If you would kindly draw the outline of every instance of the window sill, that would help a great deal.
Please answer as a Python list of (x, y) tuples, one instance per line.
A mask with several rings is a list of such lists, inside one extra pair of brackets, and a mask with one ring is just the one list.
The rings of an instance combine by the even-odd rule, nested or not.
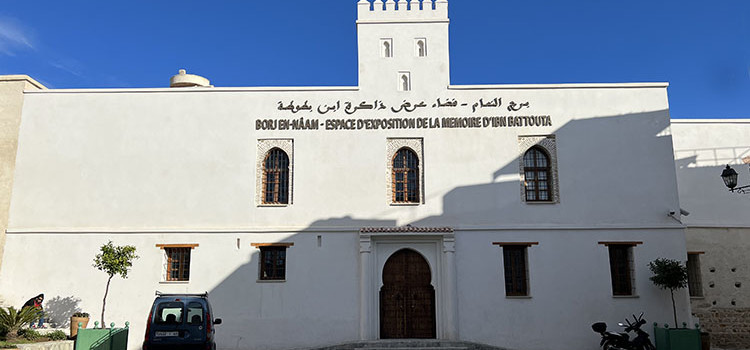
[(704, 300), (705, 298), (705, 296), (690, 296), (690, 299), (693, 300)]
[(390, 203), (390, 206), (417, 206), (421, 205), (421, 203)]
[(183, 284), (189, 284), (189, 280), (187, 281), (160, 281), (159, 284), (167, 284), (165, 285), (174, 284), (178, 285)]
[(613, 295), (612, 298), (617, 299), (635, 299), (640, 297), (637, 295)]
[(532, 205), (543, 205), (556, 204), (559, 202), (553, 201), (523, 201), (527, 204)]
[(528, 295), (529, 296), (507, 296), (506, 294), (506, 299), (532, 299), (532, 296)]
[(291, 204), (258, 204), (257, 207), (286, 207), (290, 205)]
[(258, 279), (257, 278), (256, 283), (285, 283), (286, 281), (285, 279), (281, 280), (264, 280)]

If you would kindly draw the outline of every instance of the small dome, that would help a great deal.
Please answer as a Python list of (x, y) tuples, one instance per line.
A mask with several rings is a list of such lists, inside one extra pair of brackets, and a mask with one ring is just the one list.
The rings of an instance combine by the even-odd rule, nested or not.
[(203, 77), (197, 75), (191, 74), (187, 74), (185, 69), (180, 69), (178, 74), (171, 77), (170, 82), (170, 87), (174, 88), (177, 87), (210, 87), (210, 81)]

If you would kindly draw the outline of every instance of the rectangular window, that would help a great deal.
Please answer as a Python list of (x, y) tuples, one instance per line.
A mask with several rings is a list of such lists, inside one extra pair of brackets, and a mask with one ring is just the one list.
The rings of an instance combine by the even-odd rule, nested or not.
[(688, 253), (687, 267), (688, 271), (688, 285), (689, 293), (690, 297), (703, 297), (702, 282), (700, 267), (700, 253)]
[(271, 246), (269, 247), (261, 247), (261, 257), (260, 280), (285, 280), (286, 260), (286, 247)]
[(191, 248), (165, 248), (165, 252), (167, 256), (167, 281), (188, 281), (190, 272), (190, 258)]
[(506, 296), (528, 296), (528, 280), (527, 257), (527, 246), (523, 245), (507, 245), (503, 247), (504, 272)]
[(198, 247), (198, 244), (157, 244), (156, 247), (161, 248), (164, 252), (164, 260), (163, 281), (173, 282), (174, 281), (189, 281), (190, 273), (191, 252), (193, 248)]
[(633, 264), (632, 245), (628, 244), (609, 244), (609, 257), (613, 295), (618, 296), (630, 296), (634, 295), (633, 270)]
[(259, 249), (260, 250), (259, 259), (259, 280), (264, 281), (284, 281), (286, 278), (286, 252), (288, 247), (293, 246), (293, 243), (252, 243), (251, 245)]

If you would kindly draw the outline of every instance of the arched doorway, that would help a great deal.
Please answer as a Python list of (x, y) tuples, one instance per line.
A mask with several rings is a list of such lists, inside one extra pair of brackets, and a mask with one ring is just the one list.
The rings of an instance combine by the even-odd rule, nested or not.
[(431, 283), (431, 275), (429, 263), (418, 253), (410, 249), (402, 249), (390, 256), (383, 269), (383, 286), (380, 291), (380, 339), (427, 338), (436, 338), (435, 299), (435, 291)]

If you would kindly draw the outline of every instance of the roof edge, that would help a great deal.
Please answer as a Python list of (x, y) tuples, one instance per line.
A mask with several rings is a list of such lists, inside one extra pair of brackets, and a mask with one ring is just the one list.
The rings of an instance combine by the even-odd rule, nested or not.
[(478, 90), (501, 89), (568, 89), (591, 88), (665, 88), (669, 86), (669, 82), (634, 82), (632, 83), (573, 83), (551, 84), (502, 84), (480, 85), (449, 85), (448, 90)]
[(42, 90), (47, 90), (47, 87), (37, 81), (31, 77), (27, 75), (0, 75), (0, 82), (9, 81), (25, 81)]
[(359, 87), (307, 87), (303, 86), (301, 87), (187, 87), (171, 88), (167, 87), (153, 88), (95, 88), (73, 89), (46, 89), (43, 91), (27, 91), (30, 93), (123, 93), (161, 93), (168, 92), (172, 93), (211, 92), (284, 92), (333, 91), (360, 91)]

